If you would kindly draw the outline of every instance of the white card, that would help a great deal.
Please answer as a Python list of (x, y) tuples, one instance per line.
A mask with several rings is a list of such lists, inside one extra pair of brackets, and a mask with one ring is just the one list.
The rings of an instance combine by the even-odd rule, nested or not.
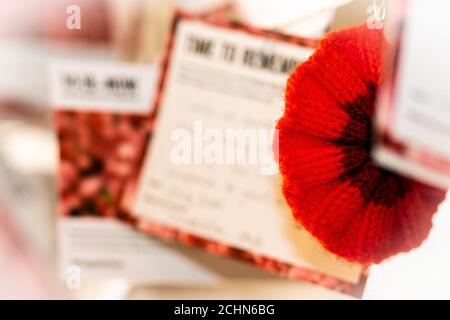
[(152, 110), (153, 97), (156, 89), (155, 85), (158, 74), (158, 67), (153, 64), (144, 65), (138, 64), (95, 62), (69, 61), (60, 60), (51, 62), (49, 70), (51, 103), (56, 109), (65, 109), (107, 112), (116, 112), (149, 114)]
[(395, 65), (392, 65), (393, 71), (389, 73), (378, 98), (377, 129), (378, 140), (374, 150), (374, 158), (382, 165), (429, 184), (444, 188), (450, 186), (450, 96), (448, 89), (450, 82), (450, 64), (447, 58), (450, 54), (450, 48), (446, 40), (450, 35), (450, 24), (446, 16), (450, 3), (442, 1), (428, 2), (410, 0), (398, 10), (403, 15), (391, 19), (400, 40), (394, 47)]
[(96, 218), (79, 219), (75, 218), (60, 218), (58, 222), (58, 242), (60, 277), (66, 281), (78, 269), (81, 281), (105, 279), (123, 279), (136, 284), (150, 284), (180, 286), (193, 285), (213, 285), (219, 282), (218, 276), (212, 271), (191, 260), (187, 257), (171, 249), (154, 239), (135, 231), (132, 227), (114, 219)]
[(395, 113), (393, 117), (397, 120), (392, 133), (402, 141), (420, 146), (450, 160), (450, 62), (448, 58), (450, 54), (450, 47), (447, 41), (450, 37), (450, 23), (448, 19), (448, 12), (450, 8), (450, 3), (442, 1), (434, 2), (427, 2), (414, 0), (409, 3), (407, 14), (408, 14), (402, 41)]

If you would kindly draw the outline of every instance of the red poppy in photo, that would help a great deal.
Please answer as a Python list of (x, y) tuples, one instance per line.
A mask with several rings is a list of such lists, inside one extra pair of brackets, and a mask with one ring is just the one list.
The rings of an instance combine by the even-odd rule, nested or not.
[(388, 45), (381, 30), (368, 30), (365, 25), (332, 34), (322, 42), (315, 54), (306, 62), (297, 67), (288, 80), (286, 90), (284, 115), (279, 121), (277, 127), (279, 131), (278, 155), (280, 170), (283, 180), (283, 192), (296, 220), (315, 237), (319, 240), (326, 249), (350, 261), (366, 264), (377, 263), (394, 254), (408, 251), (420, 245), (427, 236), (432, 226), (432, 217), (438, 205), (445, 198), (445, 191), (433, 188), (377, 167), (372, 161), (370, 155), (376, 91), (383, 78), (382, 58)]

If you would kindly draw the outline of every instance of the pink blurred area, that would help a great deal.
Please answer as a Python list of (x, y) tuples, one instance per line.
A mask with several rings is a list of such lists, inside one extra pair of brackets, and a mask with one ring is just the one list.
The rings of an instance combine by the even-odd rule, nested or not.
[(43, 264), (39, 264), (34, 252), (30, 250), (31, 246), (25, 239), (20, 236), (14, 223), (6, 216), (6, 207), (0, 206), (0, 284), (0, 299), (48, 299), (62, 297), (58, 292), (57, 285), (50, 277), (47, 270), (43, 270)]
[[(82, 41), (103, 43), (107, 42), (111, 35), (109, 31), (110, 17), (106, 0), (52, 0), (16, 1), (0, 0), (0, 37), (44, 37), (52, 40), (61, 41)], [(79, 6), (83, 23), (81, 29), (67, 29), (66, 24), (68, 15), (67, 10), (72, 5)]]

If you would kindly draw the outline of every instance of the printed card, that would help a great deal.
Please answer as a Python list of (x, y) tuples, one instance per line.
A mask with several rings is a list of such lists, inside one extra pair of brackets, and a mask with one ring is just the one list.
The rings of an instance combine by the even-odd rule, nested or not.
[(281, 195), (281, 184), (272, 150), (276, 121), (282, 115), (284, 86), (291, 71), (313, 53), (317, 42), (247, 27), (234, 23), (216, 23), (179, 15), (174, 22), (170, 44), (160, 86), (154, 135), (148, 146), (131, 210), (141, 229), (161, 237), (200, 247), (212, 253), (246, 260), (272, 272), (297, 279), (306, 280), (354, 295), (360, 295), (365, 279), (361, 266), (344, 261), (324, 250), (321, 245), (295, 222)]
[(83, 278), (123, 278), (136, 283), (180, 284), (215, 283), (216, 277), (208, 271), (182, 255), (170, 250), (153, 239), (135, 231), (132, 226), (134, 222), (120, 204), (129, 181), (136, 175), (144, 148), (152, 133), (152, 103), (157, 82), (158, 68), (154, 65), (69, 61), (60, 61), (51, 64), (50, 75), (56, 129), (58, 138), (60, 158), (58, 174), (58, 218), (60, 271), (63, 277), (77, 269)]

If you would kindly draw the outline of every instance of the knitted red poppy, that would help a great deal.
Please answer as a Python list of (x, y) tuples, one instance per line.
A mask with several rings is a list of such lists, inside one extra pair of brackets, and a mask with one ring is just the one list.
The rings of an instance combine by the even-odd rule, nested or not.
[(382, 54), (388, 46), (381, 30), (370, 30), (362, 26), (332, 34), (322, 42), (315, 54), (293, 72), (287, 83), (284, 116), (278, 121), (279, 137), (279, 163), (283, 181), (283, 193), (297, 220), (330, 251), (348, 260), (364, 264), (377, 263), (390, 256), (417, 247), (427, 236), (432, 225), (432, 217), (438, 205), (445, 198), (445, 192), (397, 175), (376, 166), (370, 158), (371, 128), (374, 112), (376, 91), (382, 80)]

